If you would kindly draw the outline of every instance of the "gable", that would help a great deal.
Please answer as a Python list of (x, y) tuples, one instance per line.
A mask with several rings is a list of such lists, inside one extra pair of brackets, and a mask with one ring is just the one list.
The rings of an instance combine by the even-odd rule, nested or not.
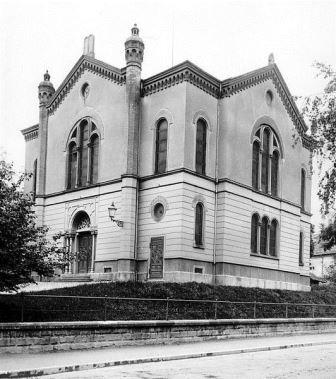
[(53, 114), (62, 102), (69, 92), (85, 71), (88, 71), (113, 82), (119, 85), (124, 85), (126, 80), (125, 69), (119, 69), (109, 65), (101, 61), (95, 59), (91, 57), (82, 55), (80, 58), (62, 83), (58, 88), (50, 100), (47, 106), (48, 112), (49, 114)]

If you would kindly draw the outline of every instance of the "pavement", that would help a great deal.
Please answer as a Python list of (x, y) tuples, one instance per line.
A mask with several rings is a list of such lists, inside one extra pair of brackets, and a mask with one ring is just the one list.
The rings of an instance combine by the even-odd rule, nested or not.
[(336, 333), (324, 333), (322, 334), (305, 334), (285, 336), (214, 340), (189, 343), (159, 345), (139, 345), (78, 350), (22, 354), (0, 354), (0, 378), (39, 376), (116, 366), (139, 363), (155, 362), (216, 356), (275, 350), (299, 347), (336, 344)]

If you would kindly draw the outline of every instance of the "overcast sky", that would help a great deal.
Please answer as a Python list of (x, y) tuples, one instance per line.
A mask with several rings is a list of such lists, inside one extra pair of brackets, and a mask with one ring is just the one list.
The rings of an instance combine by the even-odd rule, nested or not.
[[(307, 95), (321, 92), (325, 82), (316, 78), (312, 63), (316, 60), (336, 66), (335, 38), (336, 34), (336, 1), (274, 1), (176, 0), (164, 1), (142, 0), (115, 1), (59, 0), (0, 0), (0, 151), (6, 151), (8, 159), (13, 160), (18, 169), (24, 169), (24, 139), (19, 131), (38, 122), (38, 108), (37, 87), (47, 68), (51, 76), (51, 80), (56, 90), (82, 53), (84, 37), (92, 33), (95, 37), (96, 58), (118, 67), (124, 67), (124, 41), (130, 34), (130, 28), (136, 22), (140, 29), (140, 35), (144, 40), (145, 48), (142, 77), (146, 78), (184, 60), (188, 59), (219, 79), (235, 76), (266, 65), (269, 53), (273, 52), (278, 66), (283, 75), (292, 95)], [(315, 216), (318, 210), (318, 204), (313, 194)]]

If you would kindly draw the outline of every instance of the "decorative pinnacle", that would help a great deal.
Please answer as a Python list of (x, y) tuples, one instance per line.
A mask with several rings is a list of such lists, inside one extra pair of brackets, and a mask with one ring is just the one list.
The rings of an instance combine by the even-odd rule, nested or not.
[(274, 54), (272, 53), (270, 53), (268, 59), (268, 64), (270, 65), (275, 63)]
[(132, 31), (132, 35), (137, 36), (139, 35), (139, 28), (138, 28), (136, 23), (135, 23), (131, 30)]
[(48, 70), (46, 70), (46, 73), (44, 75), (44, 81), (50, 81), (50, 76), (48, 72)]

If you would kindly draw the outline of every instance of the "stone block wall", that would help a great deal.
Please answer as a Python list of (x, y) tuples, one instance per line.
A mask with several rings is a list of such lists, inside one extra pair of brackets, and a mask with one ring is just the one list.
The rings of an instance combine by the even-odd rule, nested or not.
[(336, 318), (312, 318), (308, 319), (260, 319), (204, 320), (147, 321), (118, 321), (74, 322), (26, 323), (0, 323), (0, 353), (18, 353), (83, 349), (116, 346), (156, 344), (191, 342), (207, 340), (236, 338), (314, 333), (336, 332)]

